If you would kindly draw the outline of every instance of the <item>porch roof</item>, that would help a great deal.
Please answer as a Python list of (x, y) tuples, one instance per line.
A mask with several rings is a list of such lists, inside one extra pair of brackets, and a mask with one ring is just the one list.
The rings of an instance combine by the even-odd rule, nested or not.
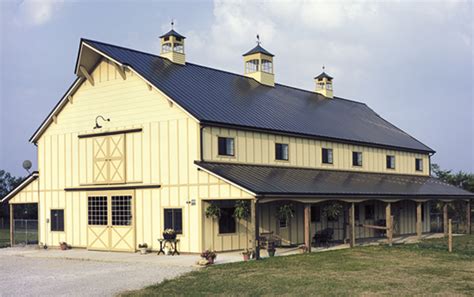
[(419, 197), (436, 199), (440, 198), (452, 198), (467, 199), (474, 198), (474, 194), (431, 177), (421, 176), (345, 171), (274, 166), (205, 162), (195, 162), (198, 167), (254, 193), (259, 196), (310, 196), (314, 197), (333, 196), (357, 196), (398, 197), (402, 196)]

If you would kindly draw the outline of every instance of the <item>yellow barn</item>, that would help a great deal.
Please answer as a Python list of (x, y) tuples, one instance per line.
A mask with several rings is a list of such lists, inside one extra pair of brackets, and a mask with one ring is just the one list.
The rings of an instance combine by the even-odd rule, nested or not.
[[(305, 90), (275, 83), (274, 56), (259, 44), (243, 55), (244, 74), (240, 75), (187, 62), (185, 54), (185, 37), (172, 30), (161, 36), (161, 53), (153, 54), (86, 39), (81, 39), (75, 70), (77, 78), (31, 138), (38, 151), (38, 170), (4, 198), (12, 206), (31, 202), (38, 205), (39, 244), (56, 247), (63, 241), (75, 248), (97, 250), (134, 252), (144, 242), (153, 250), (160, 250), (159, 240), (166, 229), (173, 229), (177, 235), (179, 252), (198, 253), (208, 248), (220, 251), (259, 248), (267, 238), (276, 238), (279, 245), (315, 245), (324, 237), (336, 241), (348, 241), (353, 245), (359, 239), (383, 235), (420, 234), (433, 231), (431, 218), (432, 201), (462, 201), (469, 204), (472, 194), (430, 177), (430, 160), (433, 150), (385, 120), (363, 103), (333, 96), (333, 78), (324, 72), (315, 77), (315, 90)], [(447, 210), (444, 206), (444, 225), (446, 229)]]

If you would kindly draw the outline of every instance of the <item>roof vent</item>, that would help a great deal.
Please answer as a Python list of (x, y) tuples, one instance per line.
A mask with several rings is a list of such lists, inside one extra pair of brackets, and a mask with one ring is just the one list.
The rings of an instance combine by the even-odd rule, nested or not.
[(260, 39), (258, 34), (257, 36), (257, 45), (249, 51), (243, 54), (245, 66), (245, 71), (244, 75), (254, 79), (260, 83), (269, 86), (274, 86), (275, 84), (273, 68), (273, 57), (275, 56), (263, 48), (260, 44)]
[(160, 36), (161, 50), (160, 56), (169, 59), (171, 62), (184, 65), (185, 63), (184, 41), (185, 37), (178, 33), (174, 29), (174, 23), (172, 20), (171, 25), (171, 30), (164, 35)]
[(315, 92), (324, 96), (327, 98), (333, 98), (333, 88), (332, 83), (333, 77), (330, 76), (324, 72), (325, 67), (323, 65), (323, 72), (319, 75), (314, 78), (316, 85), (316, 87)]

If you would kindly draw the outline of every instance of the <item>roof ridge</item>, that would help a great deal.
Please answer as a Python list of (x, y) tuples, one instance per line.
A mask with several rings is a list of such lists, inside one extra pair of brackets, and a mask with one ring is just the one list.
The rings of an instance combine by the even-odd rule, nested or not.
[[(81, 40), (86, 41), (97, 43), (118, 48), (125, 50), (131, 51), (155, 57), (162, 59), (167, 59), (158, 55), (138, 50), (121, 46), (108, 43), (85, 38), (81, 38)], [(210, 66), (203, 65), (191, 62), (186, 62), (186, 65), (191, 65), (212, 70), (237, 76), (251, 80), (255, 79), (245, 76), (245, 75), (222, 69), (214, 68)], [(312, 91), (298, 87), (292, 86), (286, 84), (278, 83), (274, 84), (277, 85), (288, 88), (312, 94), (319, 94)], [(335, 96), (334, 99), (343, 100), (359, 104), (366, 105), (366, 104), (362, 102)], [(262, 85), (263, 86), (271, 88), (270, 86)]]

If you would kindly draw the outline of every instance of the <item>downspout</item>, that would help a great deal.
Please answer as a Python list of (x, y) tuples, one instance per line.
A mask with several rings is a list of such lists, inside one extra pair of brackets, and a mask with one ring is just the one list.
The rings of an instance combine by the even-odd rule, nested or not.
[(204, 125), (200, 124), (200, 162), (203, 162), (204, 161), (203, 154), (203, 130), (205, 127)]
[(259, 226), (259, 206), (258, 199), (259, 201), (259, 196), (256, 196), (255, 199), (255, 219), (254, 217), (255, 222), (254, 227), (255, 225), (255, 256), (256, 260), (262, 259), (260, 257), (260, 245)]

